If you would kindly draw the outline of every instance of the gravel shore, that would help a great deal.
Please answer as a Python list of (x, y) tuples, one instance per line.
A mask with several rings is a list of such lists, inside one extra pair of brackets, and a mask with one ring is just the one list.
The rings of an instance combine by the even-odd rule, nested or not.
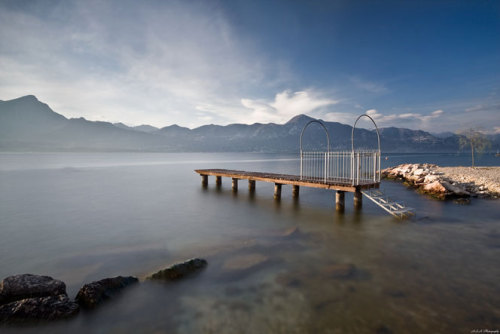
[(443, 176), (455, 183), (473, 183), (476, 187), (480, 188), (482, 187), (487, 189), (491, 192), (500, 194), (500, 167), (474, 167), (476, 168), (468, 167), (437, 167), (437, 171), (444, 173)]
[(442, 167), (431, 164), (405, 164), (394, 167), (391, 167), (383, 170), (382, 175), (387, 178), (392, 179), (400, 179), (424, 192), (439, 198), (467, 197), (471, 196), (485, 198), (500, 198), (500, 167)]

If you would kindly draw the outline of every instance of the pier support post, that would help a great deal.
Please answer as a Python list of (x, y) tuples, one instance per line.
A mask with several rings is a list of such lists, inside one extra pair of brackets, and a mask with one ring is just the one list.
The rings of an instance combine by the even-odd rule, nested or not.
[(274, 198), (276, 199), (280, 199), (281, 197), (281, 192), (282, 184), (276, 183), (275, 182), (274, 193)]
[(216, 185), (217, 187), (221, 187), (222, 181), (222, 177), (220, 176), (216, 176)]
[(358, 187), (354, 193), (354, 208), (357, 209), (361, 209), (362, 205), (362, 194), (359, 188), (358, 190)]
[(343, 191), (337, 191), (336, 194), (335, 199), (336, 197), (336, 210), (339, 212), (344, 212), (345, 206), (345, 192)]
[(255, 190), (255, 180), (248, 180), (248, 188), (250, 192), (254, 192)]
[(238, 188), (238, 179), (236, 178), (232, 178), (232, 188), (233, 192), (237, 192)]
[(201, 175), (202, 181), (202, 185), (203, 187), (207, 187), (208, 185), (208, 175)]
[(292, 194), (293, 198), (298, 198), (299, 196), (300, 187), (297, 185), (293, 185), (292, 188)]

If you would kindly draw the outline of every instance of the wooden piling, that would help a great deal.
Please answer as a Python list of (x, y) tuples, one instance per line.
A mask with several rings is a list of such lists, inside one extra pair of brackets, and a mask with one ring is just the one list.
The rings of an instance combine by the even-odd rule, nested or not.
[(203, 174), (201, 175), (202, 181), (202, 185), (203, 187), (207, 187), (208, 185), (208, 175), (203, 175)]
[(220, 176), (216, 176), (216, 185), (217, 187), (221, 187), (222, 183), (222, 177)]
[(345, 206), (345, 192), (343, 191), (337, 191), (336, 194), (335, 199), (336, 197), (336, 210), (339, 212), (344, 212)]
[(365, 182), (358, 185), (352, 185), (352, 181), (327, 181), (323, 182), (316, 180), (303, 180), (300, 176), (295, 175), (268, 173), (239, 171), (235, 170), (217, 169), (201, 169), (195, 171), (202, 176), (202, 183), (205, 188), (208, 184), (208, 176), (215, 176), (217, 185), (221, 184), (221, 178), (224, 177), (232, 178), (232, 188), (234, 193), (238, 191), (238, 179), (248, 180), (249, 193), (254, 196), (256, 181), (270, 182), (275, 184), (274, 193), (274, 198), (281, 199), (281, 188), (284, 183), (292, 186), (292, 193), (294, 200), (298, 199), (300, 187), (307, 187), (329, 189), (337, 191), (336, 196), (336, 207), (337, 211), (342, 212), (345, 207), (345, 192), (354, 192), (354, 207), (357, 211), (362, 205), (362, 195), (361, 190), (375, 188), (379, 188), (380, 182)]
[(274, 198), (276, 199), (280, 199), (281, 197), (281, 192), (282, 184), (276, 183), (275, 182), (274, 193)]
[(362, 207), (362, 194), (359, 188), (358, 187), (354, 193), (354, 208), (357, 209), (361, 209)]

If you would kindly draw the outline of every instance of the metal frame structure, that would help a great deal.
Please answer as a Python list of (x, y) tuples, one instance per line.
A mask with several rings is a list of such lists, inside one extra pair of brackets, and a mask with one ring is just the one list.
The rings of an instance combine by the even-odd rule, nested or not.
[[(356, 120), (352, 128), (351, 141), (352, 158), (351, 159), (352, 166), (351, 167), (353, 177), (352, 182), (353, 185), (358, 185), (360, 180), (372, 179), (373, 182), (379, 183), (381, 175), (380, 170), (380, 137), (379, 130), (373, 118), (366, 114), (361, 114)], [(376, 128), (378, 148), (374, 151), (368, 151), (370, 150), (363, 151), (359, 150), (356, 152), (354, 148), (354, 134), (357, 122), (363, 117), (366, 117), (370, 119)]]
[[(300, 179), (327, 183), (348, 184), (354, 186), (366, 184), (380, 183), (380, 137), (378, 127), (372, 118), (368, 115), (362, 114), (356, 120), (353, 127), (351, 138), (351, 151), (330, 151), (330, 138), (328, 130), (324, 124), (318, 120), (312, 120), (307, 123), (302, 130), (300, 137)], [(354, 150), (354, 131), (357, 123), (361, 117), (368, 117), (374, 124), (377, 132), (378, 146), (377, 150)], [(303, 151), (303, 135), (308, 126), (313, 123), (317, 123), (322, 127), (326, 134), (327, 140), (327, 151)]]

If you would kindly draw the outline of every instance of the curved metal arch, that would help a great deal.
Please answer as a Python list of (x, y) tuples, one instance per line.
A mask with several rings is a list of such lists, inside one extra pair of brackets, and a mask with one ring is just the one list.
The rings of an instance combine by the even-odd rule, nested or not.
[(330, 138), (329, 133), (326, 127), (322, 121), (318, 120), (311, 120), (305, 125), (301, 132), (300, 139), (300, 152), (302, 152), (302, 141), (303, 135), (306, 129), (309, 125), (313, 123), (317, 123), (321, 125), (325, 132), (327, 137), (327, 152), (330, 152)]
[(366, 114), (361, 114), (356, 120), (352, 129), (351, 141), (352, 147), (352, 152), (354, 152), (354, 131), (356, 127), (356, 125), (360, 118), (364, 117), (368, 117), (372, 122), (374, 125), (376, 129), (378, 142), (378, 151), (380, 154), (380, 137), (379, 130), (373, 118)]

